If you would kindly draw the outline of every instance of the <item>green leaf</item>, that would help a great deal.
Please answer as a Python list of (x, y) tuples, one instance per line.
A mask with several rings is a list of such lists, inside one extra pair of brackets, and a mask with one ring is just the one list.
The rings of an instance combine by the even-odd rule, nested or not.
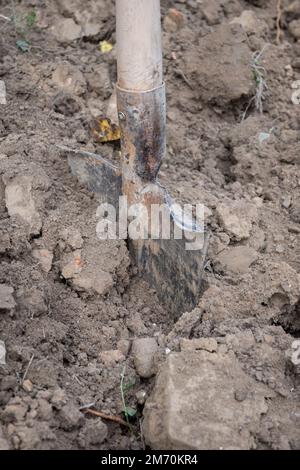
[(23, 52), (28, 52), (30, 49), (30, 43), (26, 40), (17, 40), (16, 43), (17, 48)]
[(37, 16), (35, 11), (31, 11), (27, 14), (26, 19), (26, 23), (29, 28), (33, 26), (35, 23), (37, 19)]
[(124, 410), (125, 415), (126, 415), (132, 418), (133, 417), (136, 415), (137, 411), (136, 409), (129, 406), (127, 406)]

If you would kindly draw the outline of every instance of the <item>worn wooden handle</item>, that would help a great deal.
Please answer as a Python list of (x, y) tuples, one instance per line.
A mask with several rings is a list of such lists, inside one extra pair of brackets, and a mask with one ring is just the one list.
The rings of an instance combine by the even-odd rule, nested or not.
[(118, 84), (120, 88), (133, 91), (147, 91), (160, 86), (163, 82), (162, 54), (161, 37), (160, 6), (160, 0), (116, 0), (116, 11), (117, 23), (116, 27), (117, 35)]

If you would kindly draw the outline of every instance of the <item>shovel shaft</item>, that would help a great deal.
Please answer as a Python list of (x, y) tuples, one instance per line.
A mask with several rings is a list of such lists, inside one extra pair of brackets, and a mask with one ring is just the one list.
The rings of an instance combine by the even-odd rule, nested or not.
[[(117, 47), (118, 71), (117, 102), (121, 132), (123, 192), (131, 203), (143, 202), (142, 193), (147, 185), (154, 183), (165, 151), (165, 87), (163, 82), (160, 13), (160, 0), (117, 0)], [(150, 203), (151, 194), (146, 196)]]
[(160, 0), (116, 0), (116, 7), (117, 55), (118, 79), (118, 83), (121, 88), (133, 91), (145, 91), (161, 86), (163, 81), (162, 62), (161, 31), (160, 14)]

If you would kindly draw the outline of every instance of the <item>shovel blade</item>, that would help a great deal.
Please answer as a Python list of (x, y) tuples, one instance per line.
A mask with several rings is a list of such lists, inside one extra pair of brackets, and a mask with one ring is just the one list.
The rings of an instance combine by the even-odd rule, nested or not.
[(129, 245), (132, 255), (136, 260), (140, 272), (148, 281), (150, 285), (154, 288), (159, 299), (175, 316), (187, 311), (191, 311), (198, 303), (201, 292), (202, 280), (208, 246), (208, 233), (203, 234), (203, 246), (201, 250), (191, 251), (186, 250), (186, 243), (184, 239), (180, 240), (171, 239), (167, 240), (162, 239), (158, 240), (152, 240), (130, 241)]
[[(128, 239), (128, 246), (132, 257), (138, 268), (139, 274), (148, 281), (150, 285), (154, 288), (161, 303), (175, 316), (186, 311), (190, 311), (197, 305), (201, 291), (201, 286), (209, 238), (208, 232), (197, 233), (200, 249), (190, 251), (186, 247), (186, 239), (173, 239), (148, 239), (134, 240)], [(119, 206), (119, 197), (122, 193), (122, 177), (120, 169), (104, 159), (99, 155), (79, 150), (72, 150), (60, 147), (67, 154), (68, 162), (72, 172), (82, 184), (86, 186), (91, 192), (95, 193), (100, 202), (112, 204), (118, 212)], [(157, 184), (152, 184), (143, 193), (144, 203), (149, 204), (165, 203), (166, 199), (165, 191)]]
[(121, 172), (119, 168), (103, 158), (99, 155), (85, 151), (68, 149), (69, 148), (60, 147), (65, 153), (67, 155), (68, 163), (72, 173), (76, 176), (80, 183), (86, 186), (89, 191), (95, 193), (100, 203), (108, 203), (114, 206), (118, 211), (119, 200), (122, 190), (122, 179)]

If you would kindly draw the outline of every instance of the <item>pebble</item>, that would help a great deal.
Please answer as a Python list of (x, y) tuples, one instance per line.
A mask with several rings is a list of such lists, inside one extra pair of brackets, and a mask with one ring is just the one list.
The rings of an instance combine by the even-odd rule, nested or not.
[(71, 431), (75, 429), (78, 429), (83, 424), (84, 420), (84, 416), (78, 409), (74, 404), (70, 403), (66, 405), (60, 410), (60, 411), (59, 415), (61, 424), (61, 427), (66, 431)]
[(2, 365), (6, 365), (6, 349), (4, 341), (0, 340), (0, 364)]
[(80, 38), (82, 33), (82, 30), (80, 26), (76, 24), (74, 20), (71, 18), (66, 18), (59, 21), (53, 26), (52, 31), (54, 35), (58, 42), (63, 43), (70, 43)]
[(22, 384), (22, 386), (23, 390), (29, 393), (32, 392), (33, 388), (33, 386), (32, 382), (28, 379), (26, 379)]
[(156, 373), (155, 372), (154, 358), (155, 354), (158, 350), (158, 344), (154, 338), (141, 338), (133, 340), (132, 349), (133, 358), (136, 370), (140, 377), (149, 378)]
[(99, 355), (100, 360), (102, 361), (105, 367), (109, 367), (115, 364), (116, 363), (122, 362), (126, 359), (124, 355), (121, 351), (117, 350), (109, 350), (107, 351), (102, 351)]
[(16, 305), (15, 301), (13, 297), (14, 290), (11, 286), (4, 284), (0, 284), (0, 311), (2, 310), (6, 311), (7, 310), (12, 310)]
[(6, 86), (4, 81), (2, 80), (0, 80), (0, 105), (5, 105), (7, 104), (6, 95)]

